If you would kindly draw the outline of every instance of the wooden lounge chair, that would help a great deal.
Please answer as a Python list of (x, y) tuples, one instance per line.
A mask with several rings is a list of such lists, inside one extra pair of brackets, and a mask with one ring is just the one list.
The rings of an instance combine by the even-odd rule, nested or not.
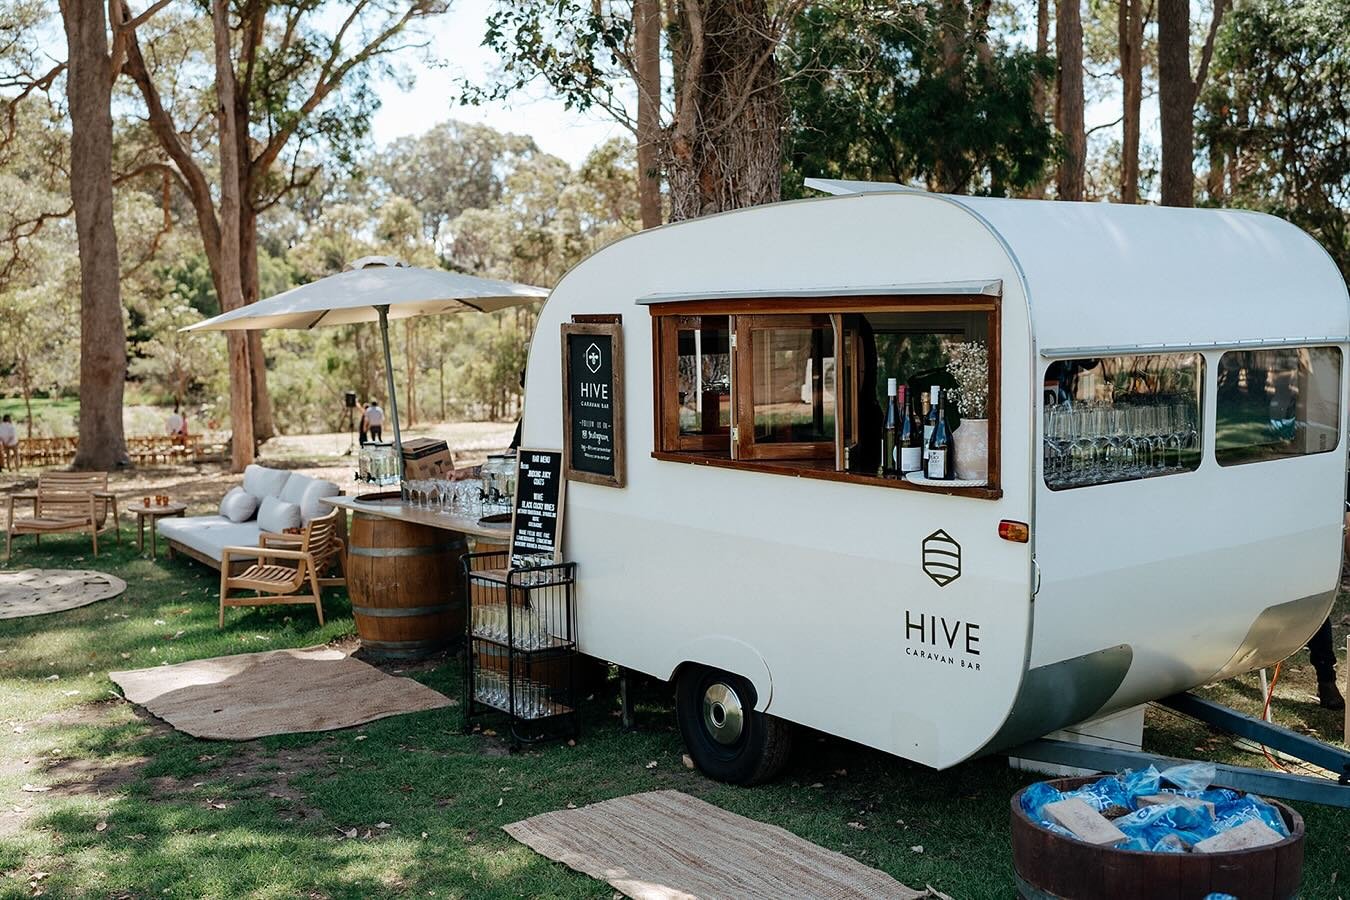
[[(345, 545), (339, 536), (339, 510), (335, 509), (329, 514), (312, 519), (300, 534), (260, 533), (259, 547), (226, 547), (222, 549), (219, 627), (223, 627), (225, 607), (305, 603), (312, 601), (317, 611), (319, 624), (325, 624), (320, 594), (324, 586), (345, 585)], [(256, 557), (257, 562), (231, 576), (231, 557)], [(320, 576), (335, 563), (344, 577), (325, 578)], [(229, 597), (230, 592), (236, 590), (254, 591), (251, 597)]]
[[(103, 528), (111, 511), (117, 540), (120, 545), (120, 524), (117, 520), (116, 499), (108, 490), (108, 474), (101, 472), (80, 472), (49, 471), (40, 473), (36, 494), (9, 495), (6, 536), (6, 562), (10, 558), (13, 535), (33, 534), (38, 545), (43, 534), (89, 531), (94, 555), (98, 556), (98, 531)], [(16, 517), (15, 504), (19, 499), (32, 500), (32, 516), (23, 518)]]

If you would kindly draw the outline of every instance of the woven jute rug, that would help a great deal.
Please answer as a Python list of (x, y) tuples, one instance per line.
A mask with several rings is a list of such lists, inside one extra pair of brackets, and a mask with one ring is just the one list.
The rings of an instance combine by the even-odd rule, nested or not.
[(108, 675), (122, 690), (125, 697), (182, 731), (200, 738), (224, 740), (248, 740), (269, 735), (342, 729), (387, 717), (449, 706), (451, 701), (438, 692), (411, 679), (391, 676), (338, 650), (318, 647), (225, 656), (139, 670), (112, 672)]
[(551, 859), (605, 882), (628, 896), (642, 900), (779, 900), (790, 898), (915, 900), (932, 894), (912, 890), (886, 874), (803, 839), (783, 829), (737, 815), (676, 791), (657, 791), (614, 799), (577, 809), (547, 813), (504, 826), (512, 837)]
[(125, 591), (126, 583), (121, 579), (109, 574), (88, 570), (48, 570), (35, 568), (9, 572), (0, 572), (0, 620), (46, 614), (80, 607), (117, 596)]

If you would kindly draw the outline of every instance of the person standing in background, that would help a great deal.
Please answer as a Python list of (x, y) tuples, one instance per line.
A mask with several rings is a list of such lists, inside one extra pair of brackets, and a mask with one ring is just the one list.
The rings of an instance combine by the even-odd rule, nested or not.
[(186, 418), (183, 416), (177, 403), (176, 402), (172, 414), (166, 419), (165, 428), (166, 433), (172, 437), (175, 443), (181, 443), (185, 442), (187, 434), (187, 425)]
[(368, 427), (367, 412), (371, 404), (368, 400), (362, 406), (362, 410), (360, 420), (358, 425), (359, 439), (358, 446), (364, 446), (368, 440)]
[(9, 465), (16, 469), (18, 468), (18, 436), (10, 414), (4, 414), (0, 422), (0, 470)]
[(372, 400), (366, 409), (365, 420), (367, 424), (371, 441), (382, 441), (382, 429), (384, 417), (384, 412), (378, 403), (378, 400)]

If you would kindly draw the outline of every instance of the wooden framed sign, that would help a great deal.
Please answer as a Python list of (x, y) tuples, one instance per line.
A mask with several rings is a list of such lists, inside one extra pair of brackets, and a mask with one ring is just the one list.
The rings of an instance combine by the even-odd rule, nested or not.
[(563, 378), (563, 446), (564, 474), (567, 479), (615, 487), (625, 487), (624, 407), (622, 322), (572, 322), (561, 325)]
[(514, 499), (509, 554), (512, 566), (544, 560), (550, 563), (560, 561), (565, 485), (562, 476), (562, 454), (557, 451), (520, 448), (518, 452), (516, 486)]

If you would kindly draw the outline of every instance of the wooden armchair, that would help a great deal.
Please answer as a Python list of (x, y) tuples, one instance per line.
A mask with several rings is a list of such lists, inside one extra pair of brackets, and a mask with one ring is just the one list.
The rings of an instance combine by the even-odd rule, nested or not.
[[(116, 498), (108, 490), (108, 474), (101, 472), (79, 472), (50, 471), (40, 473), (36, 494), (11, 494), (8, 501), (8, 521), (6, 535), (6, 561), (10, 559), (13, 535), (33, 534), (38, 545), (43, 534), (89, 531), (94, 555), (98, 557), (98, 532), (106, 525), (110, 509), (117, 540), (120, 545), (120, 524), (117, 519)], [(15, 505), (19, 499), (32, 500), (32, 516), (25, 518), (16, 518)]]
[[(259, 547), (227, 547), (222, 550), (219, 627), (223, 627), (225, 607), (304, 603), (313, 602), (321, 626), (325, 623), (320, 594), (323, 586), (345, 585), (345, 545), (339, 536), (339, 516), (343, 511), (335, 509), (329, 514), (312, 519), (300, 535), (264, 532), (259, 536)], [(235, 575), (230, 574), (232, 557), (254, 557), (259, 561)], [(335, 562), (344, 577), (321, 578)], [(254, 591), (253, 597), (229, 597), (230, 592), (236, 590)]]

